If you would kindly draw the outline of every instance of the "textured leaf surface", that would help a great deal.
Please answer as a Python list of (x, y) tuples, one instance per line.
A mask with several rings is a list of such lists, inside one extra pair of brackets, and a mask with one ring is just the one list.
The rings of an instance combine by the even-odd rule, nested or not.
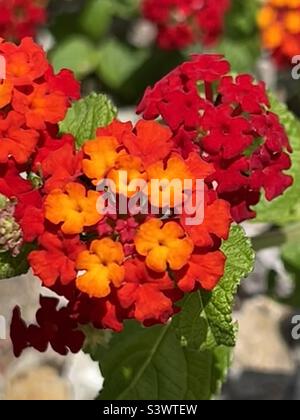
[(72, 108), (70, 108), (64, 121), (60, 123), (60, 129), (61, 133), (71, 133), (76, 139), (76, 143), (79, 148), (85, 141), (94, 138), (97, 128), (106, 126), (117, 116), (117, 111), (113, 104), (105, 95), (93, 93), (85, 98), (78, 101), (73, 104)]
[(187, 296), (184, 301), (182, 311), (174, 320), (180, 338), (183, 343), (187, 343), (191, 348), (209, 348), (219, 345), (223, 345), (231, 347), (235, 346), (235, 339), (237, 327), (232, 318), (232, 309), (235, 295), (241, 279), (245, 278), (252, 271), (254, 263), (254, 253), (251, 247), (250, 241), (246, 238), (243, 229), (240, 227), (236, 226), (232, 228), (228, 241), (224, 242), (222, 249), (227, 258), (225, 272), (223, 277), (217, 287), (210, 293), (203, 291), (199, 291)]

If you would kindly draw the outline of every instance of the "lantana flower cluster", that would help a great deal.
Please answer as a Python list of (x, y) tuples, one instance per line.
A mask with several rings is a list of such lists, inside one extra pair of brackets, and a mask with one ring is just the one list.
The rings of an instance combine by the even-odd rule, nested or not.
[[(22, 98), (21, 105), (30, 103), (23, 115), (22, 137), (10, 136), (7, 153), (2, 155), (3, 179), (0, 184), (0, 193), (17, 200), (16, 217), (22, 227), (25, 240), (35, 240), (37, 245), (28, 258), (32, 270), (46, 288), (67, 300), (63, 307), (58, 298), (41, 296), (35, 324), (27, 325), (18, 306), (14, 309), (11, 327), (11, 335), (16, 356), (29, 346), (45, 352), (49, 344), (60, 354), (80, 351), (85, 339), (82, 326), (92, 324), (95, 328), (121, 331), (125, 320), (133, 319), (146, 326), (165, 323), (179, 311), (179, 302), (185, 294), (198, 290), (212, 291), (224, 274), (226, 258), (221, 249), (222, 241), (227, 239), (234, 216), (236, 220), (253, 216), (248, 206), (258, 201), (260, 189), (265, 188), (268, 198), (276, 196), (291, 184), (291, 179), (281, 172), (291, 165), (286, 150), (290, 150), (286, 135), (276, 116), (270, 112), (264, 85), (255, 83), (250, 76), (240, 76), (235, 79), (227, 75), (230, 66), (221, 56), (201, 55), (182, 65), (146, 93), (138, 111), (145, 116), (134, 125), (115, 120), (106, 127), (97, 129), (94, 139), (86, 139), (81, 149), (76, 149), (73, 137), (68, 135), (58, 138), (56, 121), (63, 118), (70, 100), (78, 95), (78, 87), (68, 72), (55, 77), (51, 69), (33, 76), (31, 89), (26, 84), (14, 85), (12, 96), (3, 109), (19, 114), (23, 108), (14, 109), (14, 97)], [(201, 219), (194, 224), (189, 221), (198, 211), (188, 212), (184, 204), (189, 199), (194, 206), (200, 196)], [(32, 174), (27, 180), (19, 175), (29, 162)], [(173, 180), (190, 182), (189, 190), (170, 184)], [(49, 93), (51, 101), (43, 96), (31, 96), (36, 89)], [(40, 188), (36, 190), (29, 189), (37, 180)], [(157, 181), (160, 187), (156, 190), (148, 187)], [(23, 147), (26, 132), (31, 141)], [(32, 205), (34, 196), (38, 195), (38, 204)], [(111, 195), (110, 182), (117, 187)], [(164, 124), (155, 120), (162, 116)], [(39, 65), (34, 71), (42, 71)], [(131, 204), (137, 195), (139, 200)], [(23, 195), (31, 199), (24, 201)]]
[(206, 46), (213, 44), (218, 38), (222, 32), (224, 23), (224, 17), (230, 6), (230, 0), (143, 0), (142, 7), (143, 16), (157, 26), (158, 32), (158, 36), (157, 40), (160, 48), (169, 50), (178, 49), (182, 49), (199, 42)]
[(47, 0), (0, 0), (0, 36), (7, 40), (18, 41), (25, 37), (34, 37), (39, 26), (45, 23), (46, 19), (46, 8)]
[[(8, 227), (5, 221), (9, 215), (14, 218), (9, 225), (11, 230), (14, 226), (16, 236), (22, 229), (22, 242), (29, 243), (35, 240), (42, 231), (43, 225), (42, 195), (38, 188), (41, 165), (40, 161), (61, 142), (68, 142), (73, 145), (73, 137), (66, 136), (58, 142), (56, 138), (58, 131), (57, 123), (63, 119), (71, 100), (79, 97), (79, 85), (69, 70), (63, 70), (56, 76), (49, 64), (42, 48), (35, 44), (31, 38), (25, 38), (18, 46), (12, 43), (4, 42), (0, 43), (0, 54), (6, 61), (6, 78), (0, 81), (0, 194), (10, 201), (3, 199), (1, 223)], [(4, 235), (1, 240), (0, 251), (5, 251), (9, 245), (9, 237)], [(18, 252), (19, 246), (14, 248), (14, 253)]]
[(291, 67), (291, 62), (293, 57), (299, 54), (300, 48), (300, 0), (267, 0), (259, 12), (257, 20), (261, 31), (263, 45), (266, 50), (270, 51), (278, 65), (282, 67)]
[[(175, 214), (175, 207), (186, 199), (182, 190), (178, 196), (171, 188), (170, 193), (171, 212), (165, 213), (164, 194), (150, 190), (144, 195), (147, 203), (145, 213), (128, 207), (128, 215), (112, 211), (109, 206), (105, 213), (100, 210), (98, 203), (104, 192), (97, 191), (103, 179), (114, 181), (117, 186), (117, 198), (129, 202), (136, 190), (128, 191), (129, 183), (136, 179), (143, 180), (147, 186), (153, 180), (191, 180), (191, 195), (196, 194), (197, 179), (204, 179), (213, 173), (214, 168), (193, 151), (185, 157), (172, 138), (171, 130), (154, 121), (141, 120), (134, 126), (130, 123), (122, 123), (116, 120), (107, 127), (98, 129), (95, 139), (88, 140), (78, 152), (66, 144), (49, 154), (41, 163), (44, 176), (44, 229), (38, 237), (38, 249), (29, 254), (29, 261), (34, 273), (40, 278), (44, 286), (67, 298), (68, 306), (59, 309), (58, 300), (51, 298), (41, 298), (41, 308), (37, 315), (37, 325), (26, 325), (21, 318), (20, 309), (15, 309), (11, 329), (16, 355), (29, 345), (43, 351), (50, 342), (53, 348), (64, 355), (68, 350), (77, 351), (81, 348), (84, 338), (83, 333), (77, 329), (78, 325), (92, 324), (96, 328), (107, 328), (117, 331), (122, 331), (124, 319), (134, 319), (147, 326), (168, 321), (178, 310), (176, 304), (185, 293), (199, 289), (212, 290), (224, 273), (225, 257), (220, 248), (223, 239), (227, 239), (231, 223), (230, 206), (226, 201), (217, 198), (215, 192), (205, 187), (203, 193), (204, 223), (191, 225), (187, 221), (188, 213)], [(153, 205), (158, 211), (154, 213), (148, 211)], [(124, 185), (122, 175), (127, 174)]]
[(253, 218), (256, 214), (252, 207), (259, 202), (263, 190), (267, 200), (270, 201), (282, 194), (293, 182), (293, 178), (284, 172), (292, 166), (289, 154), (292, 150), (285, 131), (278, 118), (271, 110), (264, 83), (255, 81), (252, 76), (244, 74), (234, 77), (230, 75), (230, 65), (223, 57), (216, 55), (196, 55), (188, 62), (181, 65), (161, 80), (152, 88), (148, 88), (137, 109), (138, 113), (149, 121), (160, 117), (173, 133), (173, 141), (181, 150), (182, 155), (186, 157), (191, 152), (195, 152), (214, 167), (214, 171), (206, 179), (207, 186), (215, 190), (218, 197), (230, 203), (232, 216), (236, 223)]

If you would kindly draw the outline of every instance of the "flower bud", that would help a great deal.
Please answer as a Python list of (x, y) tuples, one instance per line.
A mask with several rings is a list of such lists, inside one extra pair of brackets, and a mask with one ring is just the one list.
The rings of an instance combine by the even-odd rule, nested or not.
[(0, 253), (7, 252), (11, 252), (13, 256), (18, 255), (23, 241), (22, 236), (22, 231), (19, 225), (16, 221), (14, 217), (15, 206), (15, 202), (0, 194)]

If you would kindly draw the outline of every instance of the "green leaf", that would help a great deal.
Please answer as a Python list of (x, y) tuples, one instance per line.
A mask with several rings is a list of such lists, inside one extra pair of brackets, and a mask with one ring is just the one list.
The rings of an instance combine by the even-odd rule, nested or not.
[(34, 249), (34, 245), (28, 244), (22, 247), (21, 253), (18, 256), (14, 257), (8, 252), (4, 253), (0, 253), (0, 280), (6, 279), (18, 276), (24, 274), (28, 272), (29, 266), (27, 259), (29, 253)]
[(112, 89), (119, 89), (146, 60), (149, 55), (149, 51), (132, 48), (114, 38), (111, 38), (103, 43), (98, 51), (99, 57), (99, 66), (97, 72), (99, 76), (108, 87)]
[(83, 11), (80, 17), (80, 24), (85, 33), (93, 38), (97, 40), (104, 36), (107, 31), (111, 25), (114, 14), (115, 8), (115, 3), (110, 0), (91, 0), (88, 2), (86, 2), (86, 6)]
[(260, 6), (258, 0), (253, 0), (250, 2), (245, 2), (245, 0), (231, 0), (231, 6), (229, 11), (226, 16), (226, 21), (224, 27), (224, 33), (219, 44), (214, 49), (219, 53), (224, 54), (226, 58), (230, 63), (233, 72), (241, 73), (254, 71), (255, 64), (261, 53), (261, 48), (258, 28), (256, 22), (257, 11)]
[(293, 292), (289, 297), (285, 299), (281, 299), (285, 304), (293, 307), (298, 309), (300, 306), (300, 246), (299, 241), (291, 241), (282, 246), (281, 251), (281, 256), (286, 269), (290, 274), (294, 282), (295, 288)]
[(225, 29), (225, 36), (234, 39), (246, 39), (250, 40), (252, 37), (258, 33), (258, 29), (256, 21), (257, 13), (260, 7), (261, 7), (260, 0), (251, 0), (251, 2), (245, 2), (245, 0), (231, 0), (231, 6), (229, 11), (226, 16)]
[(86, 140), (93, 139), (95, 136), (97, 128), (104, 127), (111, 123), (117, 114), (117, 110), (109, 99), (105, 95), (93, 93), (88, 96), (74, 103), (72, 107), (70, 108), (64, 121), (60, 123), (60, 133), (70, 133), (75, 137), (77, 146), (81, 147)]
[(256, 221), (261, 222), (265, 222), (283, 225), (294, 222), (300, 221), (300, 122), (292, 113), (288, 111), (287, 107), (276, 99), (274, 95), (270, 95), (272, 111), (279, 116), (281, 122), (285, 128), (292, 146), (293, 152), (291, 156), (292, 162), (292, 167), (287, 173), (294, 177), (294, 185), (287, 190), (286, 190), (283, 195), (270, 202), (269, 202), (264, 198), (262, 198), (260, 203), (256, 206), (257, 216)]
[(127, 400), (158, 399), (182, 399), (186, 392), (187, 374), (186, 363), (183, 349), (178, 345), (176, 337), (169, 326), (161, 327), (143, 328), (134, 322), (128, 322), (124, 331), (119, 334), (115, 334), (108, 349), (104, 349), (99, 359), (102, 372), (105, 378), (105, 384), (99, 399)]
[(93, 335), (92, 346), (86, 346), (90, 349), (93, 359), (99, 361), (102, 373), (105, 379), (104, 386), (99, 398), (115, 400), (205, 400), (210, 399), (217, 394), (230, 366), (231, 356), (231, 350), (230, 346), (234, 346), (236, 327), (232, 321), (232, 306), (235, 293), (241, 278), (247, 275), (251, 271), (254, 260), (254, 254), (242, 228), (235, 226), (232, 230), (229, 240), (223, 244), (223, 250), (227, 256), (226, 272), (220, 284), (213, 293), (207, 293), (201, 292), (190, 295), (182, 302), (182, 310), (168, 325), (145, 328), (132, 321), (126, 323), (124, 331), (119, 334), (114, 334), (110, 342), (105, 345), (95, 345), (95, 339)]
[(61, 43), (51, 52), (50, 59), (56, 71), (66, 68), (73, 70), (77, 78), (83, 78), (94, 71), (98, 64), (98, 56), (97, 51), (89, 40), (89, 39), (83, 36), (78, 35), (76, 36), (72, 36)]
[(230, 62), (232, 71), (238, 73), (249, 73), (254, 67), (260, 54), (261, 50), (258, 36), (254, 36), (248, 39), (243, 39), (235, 38), (233, 39), (224, 37), (220, 43), (214, 50), (221, 54), (223, 54), (228, 61)]
[(141, 0), (114, 0), (115, 6), (115, 12), (116, 16), (117, 16), (124, 19), (129, 19), (139, 15), (140, 11), (140, 8)]
[(242, 228), (238, 226), (233, 226), (229, 239), (223, 243), (222, 249), (227, 258), (225, 270), (225, 274), (216, 288), (211, 292), (200, 291), (187, 295), (182, 305), (182, 310), (180, 314), (175, 317), (173, 322), (175, 326), (177, 334), (183, 344), (185, 344), (194, 349), (204, 349), (222, 345), (230, 347), (234, 347), (237, 327), (232, 318), (232, 309), (235, 295), (241, 279), (249, 275), (253, 268), (255, 256), (251, 246), (250, 240), (246, 238), (245, 234)]
[(108, 348), (98, 348), (98, 352), (92, 355), (94, 359), (100, 361), (101, 370), (105, 379), (104, 386), (99, 399), (104, 400), (208, 400), (218, 392), (229, 368), (231, 351), (223, 347), (216, 348), (211, 351), (197, 351), (182, 347), (176, 338), (175, 332), (171, 325), (144, 328), (134, 322), (128, 322), (123, 332), (114, 336), (110, 343)]
[(232, 350), (227, 347), (221, 346), (209, 351), (198, 351), (190, 349), (185, 349), (184, 351), (187, 365), (188, 376), (187, 391), (183, 400), (209, 400), (220, 393), (221, 387), (226, 378), (231, 362), (232, 354)]

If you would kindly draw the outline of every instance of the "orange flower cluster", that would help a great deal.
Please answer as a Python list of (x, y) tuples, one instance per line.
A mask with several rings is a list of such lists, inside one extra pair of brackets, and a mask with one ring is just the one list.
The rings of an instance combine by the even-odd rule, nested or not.
[[(30, 181), (30, 174), (35, 171), (39, 174), (42, 170), (40, 163), (41, 157), (45, 158), (48, 153), (57, 147), (58, 142), (56, 138), (58, 131), (58, 124), (65, 116), (72, 99), (76, 99), (80, 97), (79, 85), (69, 70), (63, 70), (56, 76), (42, 48), (33, 42), (32, 38), (24, 38), (19, 45), (0, 41), (0, 55), (5, 65), (2, 69), (6, 71), (0, 77), (0, 193), (10, 198), (17, 198), (15, 216), (23, 231), (24, 242), (32, 242), (42, 230), (42, 199), (40, 193)], [(73, 139), (67, 136), (61, 140), (73, 143)]]
[(267, 0), (266, 2), (259, 12), (257, 19), (262, 35), (263, 46), (272, 53), (273, 57), (280, 66), (291, 66), (291, 59), (300, 53), (300, 0)]
[[(201, 288), (212, 291), (224, 273), (225, 257), (220, 249), (221, 242), (228, 237), (231, 220), (229, 203), (217, 198), (216, 193), (203, 185), (203, 195), (204, 219), (203, 223), (190, 224), (187, 219), (194, 214), (176, 212), (176, 208), (185, 202), (187, 192), (181, 188), (164, 181), (178, 181), (191, 180), (190, 193), (193, 198), (199, 187), (196, 180), (204, 179), (214, 171), (213, 165), (205, 162), (197, 153), (191, 152), (185, 159), (172, 140), (172, 131), (156, 122), (140, 120), (135, 127), (130, 123), (122, 123), (116, 120), (109, 127), (98, 129), (95, 139), (87, 141), (80, 152), (69, 151), (68, 157), (64, 151), (65, 144), (60, 149), (49, 154), (42, 164), (43, 169), (51, 168), (45, 184), (44, 214), (45, 218), (44, 230), (39, 239), (39, 249), (30, 253), (29, 260), (34, 273), (40, 277), (44, 285), (62, 293), (69, 299), (68, 309), (74, 319), (83, 324), (91, 322), (97, 327), (121, 330), (124, 319), (134, 318), (146, 325), (165, 322), (178, 310), (175, 304), (185, 293)], [(118, 206), (116, 212), (111, 211), (112, 207), (98, 206), (107, 190), (98, 191), (103, 180), (114, 181), (116, 202), (123, 200), (127, 203), (128, 214), (121, 213)], [(143, 194), (145, 202), (142, 210), (133, 209), (128, 205), (137, 193)], [(63, 158), (64, 166), (70, 168), (68, 176), (62, 176), (59, 162), (55, 167), (51, 165), (55, 155)], [(162, 182), (159, 190), (149, 188), (153, 180)], [(142, 181), (145, 188), (139, 189), (134, 180)], [(168, 205), (165, 197), (169, 197), (169, 213), (164, 212)]]

